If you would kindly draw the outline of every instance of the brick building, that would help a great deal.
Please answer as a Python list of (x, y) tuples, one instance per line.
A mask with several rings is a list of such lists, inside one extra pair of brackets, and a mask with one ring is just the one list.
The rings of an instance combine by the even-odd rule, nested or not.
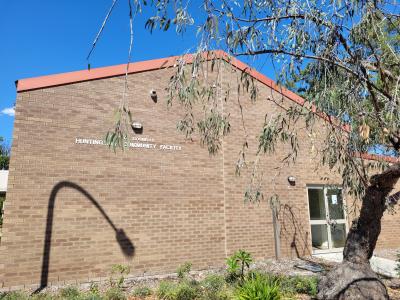
[[(235, 87), (223, 108), (230, 115), (231, 133), (224, 138), (218, 155), (210, 156), (207, 149), (200, 147), (198, 139), (188, 140), (176, 130), (176, 124), (182, 117), (182, 109), (175, 103), (169, 109), (164, 100), (175, 57), (130, 64), (128, 77), (129, 85), (127, 100), (135, 119), (144, 127), (141, 133), (132, 133), (130, 147), (125, 151), (115, 153), (102, 143), (103, 137), (112, 124), (112, 113), (119, 102), (124, 83), (125, 66), (122, 65), (20, 80), (17, 85), (16, 113), (8, 187), (0, 249), (0, 288), (47, 285), (107, 277), (113, 264), (130, 264), (132, 275), (164, 273), (174, 271), (178, 265), (190, 260), (195, 269), (221, 266), (227, 256), (240, 248), (251, 252), (256, 259), (271, 258), (276, 255), (272, 212), (268, 202), (246, 203), (242, 199), (248, 183), (248, 169), (239, 177), (235, 175), (235, 167), (244, 137), (241, 114)], [(291, 257), (302, 256), (321, 251), (341, 251), (348, 225), (340, 189), (330, 189), (326, 186), (340, 184), (339, 176), (317, 166), (309, 136), (300, 130), (300, 151), (296, 164), (285, 168), (279, 174), (275, 171), (287, 150), (286, 146), (280, 145), (275, 154), (265, 156), (261, 162), (263, 189), (266, 194), (278, 193), (282, 206), (279, 217), (279, 250), (282, 256)], [(236, 82), (237, 75), (244, 70), (256, 79), (259, 92), (258, 101), (251, 102), (248, 95), (241, 95), (244, 122), (249, 133), (249, 160), (257, 147), (257, 135), (261, 129), (266, 115), (283, 109), (266, 98), (279, 99), (284, 107), (302, 104), (304, 100), (290, 91), (280, 88), (271, 80), (237, 60), (230, 60), (222, 78), (223, 88), (227, 89), (230, 82)], [(379, 242), (380, 247), (397, 248), (399, 229), (395, 216), (387, 215), (383, 223), (383, 233)], [(157, 102), (149, 96), (149, 90), (157, 91)], [(338, 226), (332, 227), (326, 217), (327, 212)], [(320, 119), (320, 129), (324, 131), (324, 120)], [(294, 177), (295, 183), (288, 183), (288, 177)], [(215, 52), (224, 59), (225, 53)]]

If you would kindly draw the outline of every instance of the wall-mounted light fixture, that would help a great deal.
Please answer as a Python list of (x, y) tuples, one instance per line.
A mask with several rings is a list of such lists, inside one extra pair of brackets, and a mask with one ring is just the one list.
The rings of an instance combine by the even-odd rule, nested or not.
[(150, 96), (153, 101), (156, 102), (157, 102), (157, 97), (158, 99), (157, 94), (157, 92), (156, 91), (152, 89), (150, 92)]
[(289, 183), (291, 186), (295, 186), (296, 182), (296, 177), (292, 176), (289, 176), (287, 179)]
[(133, 121), (131, 125), (132, 128), (135, 133), (142, 133), (143, 131), (143, 126), (141, 122), (137, 121)]

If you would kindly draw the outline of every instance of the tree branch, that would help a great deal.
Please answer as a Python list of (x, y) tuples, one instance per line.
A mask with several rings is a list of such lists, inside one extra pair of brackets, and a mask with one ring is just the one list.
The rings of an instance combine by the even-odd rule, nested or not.
[(395, 183), (399, 177), (400, 179), (400, 163), (396, 163), (387, 168), (386, 170), (379, 174), (377, 174), (371, 177), (370, 182), (371, 185), (375, 186), (392, 188), (394, 183), (394, 181)]
[(339, 62), (329, 58), (321, 56), (304, 54), (292, 52), (281, 49), (265, 49), (261, 50), (255, 51), (250, 50), (247, 52), (237, 53), (233, 53), (234, 56), (251, 56), (265, 54), (282, 54), (299, 58), (303, 58), (321, 61), (329, 63), (338, 67), (346, 71), (357, 78), (361, 79), (371, 87), (377, 91), (390, 100), (392, 100), (392, 96), (385, 91), (381, 89), (373, 82), (364, 76), (364, 74), (357, 73), (357, 72), (345, 65), (340, 63)]

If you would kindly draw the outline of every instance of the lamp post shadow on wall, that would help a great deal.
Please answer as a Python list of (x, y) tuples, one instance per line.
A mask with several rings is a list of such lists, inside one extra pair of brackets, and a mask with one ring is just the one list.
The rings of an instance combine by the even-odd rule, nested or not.
[(40, 286), (34, 293), (37, 293), (44, 289), (48, 284), (49, 266), (50, 261), (51, 243), (54, 212), (54, 208), (56, 197), (59, 191), (64, 188), (70, 188), (78, 191), (82, 194), (94, 205), (114, 231), (116, 235), (116, 239), (124, 255), (129, 258), (133, 257), (135, 252), (135, 247), (122, 228), (117, 228), (107, 214), (100, 205), (94, 198), (94, 197), (83, 188), (77, 184), (69, 181), (61, 181), (54, 186), (50, 195), (48, 205), (46, 226), (43, 252), (43, 256), (41, 273)]

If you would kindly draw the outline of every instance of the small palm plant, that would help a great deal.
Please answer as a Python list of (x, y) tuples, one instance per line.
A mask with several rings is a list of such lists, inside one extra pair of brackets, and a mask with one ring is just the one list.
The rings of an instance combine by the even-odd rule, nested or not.
[(253, 261), (250, 253), (247, 252), (243, 250), (239, 250), (236, 252), (231, 256), (226, 259), (227, 268), (228, 276), (228, 281), (236, 281), (239, 277), (242, 282), (244, 279), (245, 271), (249, 268), (252, 261)]

